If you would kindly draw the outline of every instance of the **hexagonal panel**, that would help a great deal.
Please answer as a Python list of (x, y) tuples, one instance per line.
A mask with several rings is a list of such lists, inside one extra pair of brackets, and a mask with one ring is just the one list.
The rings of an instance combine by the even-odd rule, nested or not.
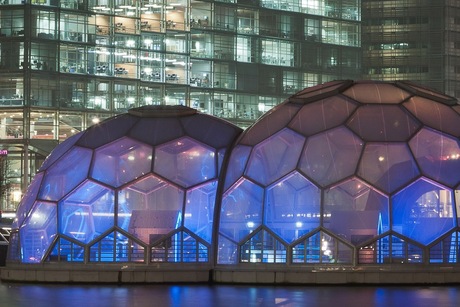
[(351, 175), (356, 171), (358, 161), (363, 145), (361, 140), (345, 127), (340, 127), (308, 138), (307, 143), (300, 159), (299, 168), (308, 176), (321, 185), (324, 186), (331, 184)]
[(227, 190), (230, 186), (234, 184), (236, 180), (240, 178), (243, 174), (252, 148), (247, 146), (238, 145), (233, 148), (230, 156), (227, 169), (225, 178), (224, 189)]
[(106, 231), (114, 225), (115, 207), (113, 191), (97, 183), (87, 180), (60, 202), (58, 203), (59, 209), (58, 219), (59, 223), (59, 232), (82, 242), (87, 243)]
[(190, 190), (186, 194), (186, 206), (184, 218), (184, 226), (202, 238), (209, 243), (211, 242), (212, 234), (212, 229), (214, 217), (214, 208), (216, 196), (217, 182), (216, 180), (209, 183), (202, 185)]
[[(179, 119), (174, 117), (168, 118), (154, 117), (156, 118), (141, 118), (131, 130), (130, 129), (129, 135), (136, 139), (153, 146), (162, 144), (184, 136), (185, 134), (184, 130), (180, 123)], [(146, 133), (147, 130), (150, 133)]]
[(426, 245), (430, 243), (451, 229), (456, 226), (456, 218), (454, 215), (453, 199), (452, 190), (424, 179), (420, 179), (415, 182), (398, 193), (392, 199), (392, 226), (393, 230), (414, 240)]
[(132, 234), (144, 242), (149, 243), (151, 235), (167, 233), (175, 228), (178, 217), (182, 217), (182, 213), (184, 198), (184, 191), (176, 186), (155, 176), (151, 175), (141, 179), (119, 191), (118, 198), (118, 226)]
[(410, 97), (410, 93), (407, 92), (402, 89), (395, 86), (393, 84), (380, 82), (363, 82), (361, 83), (356, 83), (352, 86), (343, 92), (343, 95), (347, 96), (353, 99), (362, 103), (375, 103), (396, 104), (400, 103), (409, 97)]
[(460, 125), (458, 124), (460, 121), (460, 115), (451, 107), (441, 103), (422, 97), (413, 97), (403, 104), (414, 116), (424, 124), (432, 128), (452, 135), (456, 137), (460, 137)]
[(366, 105), (357, 109), (357, 110), (350, 119), (347, 124), (354, 132), (366, 141), (407, 141), (414, 132), (420, 127), (420, 123), (417, 121), (400, 107), (393, 105)]
[(92, 155), (92, 150), (79, 147), (73, 147), (47, 170), (38, 196), (40, 199), (58, 201), (63, 196), (73, 189), (84, 180), (87, 178)]
[(333, 96), (318, 101), (307, 104), (298, 112), (289, 125), (290, 128), (301, 133), (306, 136), (309, 136), (325, 130), (330, 129), (346, 122), (346, 121), (356, 108), (357, 104), (342, 96)]
[(263, 193), (263, 188), (246, 179), (239, 179), (223, 196), (220, 215), (220, 223), (219, 228), (221, 233), (238, 242), (256, 228), (262, 223)]
[(249, 159), (246, 174), (257, 182), (267, 185), (278, 179), (295, 169), (303, 146), (306, 138), (289, 129), (283, 129), (283, 130), (254, 147)]
[(217, 166), (215, 150), (187, 137), (186, 137), (158, 146), (155, 150), (154, 172), (182, 186), (188, 187), (217, 177), (216, 165)]
[(22, 262), (27, 263), (36, 263), (41, 262), (56, 234), (56, 204), (51, 202), (35, 202), (31, 211), (31, 212), (20, 229), (20, 237), (22, 249)]
[(297, 172), (293, 172), (275, 183), (267, 189), (264, 214), (265, 225), (277, 234), (287, 242), (290, 243), (319, 226), (320, 220), (320, 208), (321, 190)]
[(57, 146), (52, 151), (47, 157), (41, 166), (39, 171), (41, 171), (45, 170), (64, 154), (82, 137), (83, 133), (84, 132), (80, 132), (76, 134), (71, 136)]
[(460, 153), (460, 143), (458, 140), (441, 133), (426, 129), (422, 129), (409, 143), (411, 149), (423, 173), (427, 176), (443, 184), (453, 187), (460, 182)]
[(152, 159), (152, 148), (149, 146), (126, 137), (124, 137), (113, 142), (103, 147), (96, 149), (94, 159), (93, 168), (90, 175), (95, 179), (115, 187), (120, 186), (150, 172)]
[(41, 186), (42, 179), (44, 175), (44, 171), (40, 173), (36, 174), (29, 186), (20, 203), (18, 206), (16, 213), (16, 216), (12, 224), (12, 229), (18, 229), (22, 224), (28, 215), (30, 210), (35, 202), (37, 195)]
[(419, 175), (419, 170), (409, 149), (405, 143), (369, 143), (365, 148), (359, 166), (358, 175), (379, 189), (388, 193), (392, 193), (403, 186)]
[(389, 229), (389, 205), (388, 198), (360, 180), (353, 178), (330, 188), (324, 191), (324, 213), (323, 226), (329, 229), (338, 236), (356, 245), (373, 238)]

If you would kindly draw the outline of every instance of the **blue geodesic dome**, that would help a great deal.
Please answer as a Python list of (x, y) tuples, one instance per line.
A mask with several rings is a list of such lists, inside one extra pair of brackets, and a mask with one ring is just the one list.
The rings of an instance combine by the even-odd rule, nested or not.
[(233, 148), (226, 174), (220, 213), (217, 264), (253, 262), (293, 264), (343, 263), (354, 264), (395, 262), (436, 263), (459, 263), (458, 221), (460, 204), (460, 107), (455, 99), (408, 82), (393, 83), (338, 81), (304, 89), (270, 111), (245, 132)]
[(25, 263), (36, 263), (53, 261), (88, 262), (209, 262), (216, 194), (224, 157), (234, 139), (241, 133), (241, 129), (227, 122), (183, 106), (147, 106), (131, 110), (127, 113), (107, 120), (72, 137), (61, 144), (49, 155), (34, 178), (18, 209), (11, 236), (9, 259)]

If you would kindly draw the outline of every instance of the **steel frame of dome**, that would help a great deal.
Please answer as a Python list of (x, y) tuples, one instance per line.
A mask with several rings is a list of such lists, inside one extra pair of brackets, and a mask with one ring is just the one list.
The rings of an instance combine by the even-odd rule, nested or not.
[[(456, 99), (409, 82), (334, 81), (300, 91), (267, 113), (243, 133), (233, 125), (184, 107), (146, 107), (130, 110), (128, 114), (113, 118), (63, 143), (49, 156), (32, 182), (20, 206), (12, 234), (6, 270), (2, 270), (2, 279), (21, 280), (19, 271), (26, 265), (37, 270), (30, 279), (44, 281), (38, 277), (49, 267), (69, 270), (73, 267), (82, 270), (104, 264), (105, 271), (112, 274), (102, 278), (90, 277), (94, 281), (156, 282), (163, 281), (282, 282), (318, 283), (377, 282), (460, 282), (460, 107)], [(48, 240), (42, 250), (28, 234), (35, 231)], [(66, 281), (86, 281), (89, 277), (65, 273), (61, 278)], [(381, 269), (399, 274), (400, 280), (383, 273)], [(53, 216), (57, 223), (48, 223)]]

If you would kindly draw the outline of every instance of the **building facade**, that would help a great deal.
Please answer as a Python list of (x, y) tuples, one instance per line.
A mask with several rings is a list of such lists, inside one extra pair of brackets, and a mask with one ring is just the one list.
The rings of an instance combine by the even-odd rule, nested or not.
[(455, 97), (460, 97), (460, 83), (459, 79), (460, 69), (460, 1), (399, 0), (393, 1), (369, 0), (362, 0), (362, 16), (363, 78), (374, 80), (410, 80), (433, 88)]
[(70, 0), (66, 1), (44, 0), (5, 0), (0, 3), (0, 107), (0, 142), (8, 154), (1, 167), (2, 181), (5, 187), (0, 208), (4, 210), (15, 210), (23, 192), (45, 157), (59, 142), (104, 119), (132, 108), (147, 105), (186, 105), (202, 112), (224, 118), (242, 127), (247, 127), (262, 114), (292, 94), (303, 88), (336, 79), (358, 79), (360, 74), (360, 0), (232, 0), (210, 1), (184, 0)]

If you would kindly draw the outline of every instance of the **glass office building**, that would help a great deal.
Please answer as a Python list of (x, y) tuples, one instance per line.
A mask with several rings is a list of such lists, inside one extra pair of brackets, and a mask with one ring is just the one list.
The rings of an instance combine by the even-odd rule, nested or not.
[(228, 120), (243, 128), (248, 126), (266, 111), (301, 89), (331, 80), (348, 78), (360, 79), (360, 0), (144, 0), (140, 1), (128, 0), (0, 0), (0, 140), (8, 158), (1, 168), (8, 187), (1, 196), (1, 210), (15, 210), (23, 192), (47, 155), (58, 143), (98, 122), (134, 107), (146, 105), (184, 105)]
[[(338, 270), (358, 275), (370, 270), (374, 277), (383, 272), (395, 273), (420, 272), (423, 278), (447, 282), (435, 274), (445, 274), (460, 264), (460, 106), (456, 99), (412, 83), (334, 81), (302, 90), (268, 112), (244, 132), (230, 123), (185, 107), (142, 107), (94, 126), (60, 144), (46, 160), (34, 179), (20, 205), (11, 236), (8, 263), (1, 276), (7, 279), (22, 279), (21, 270), (43, 270), (33, 277), (40, 281), (47, 270), (112, 270), (121, 271), (125, 268), (137, 273), (138, 281), (158, 281), (155, 276), (167, 269), (171, 270), (166, 280), (182, 280), (190, 271), (213, 272), (219, 281), (268, 282), (273, 272), (272, 282), (306, 282), (292, 277), (289, 272), (311, 277), (312, 270)], [(75, 281), (70, 272), (63, 280)], [(254, 278), (253, 272), (259, 272), (262, 277)], [(334, 275), (328, 282), (338, 282)]]
[(385, 1), (377, 0), (362, 0), (362, 16), (363, 78), (367, 79), (388, 81), (401, 80), (407, 80), (431, 87), (454, 97), (460, 97), (460, 58), (459, 54), (460, 46), (460, 3), (455, 1), (405, 0)]

